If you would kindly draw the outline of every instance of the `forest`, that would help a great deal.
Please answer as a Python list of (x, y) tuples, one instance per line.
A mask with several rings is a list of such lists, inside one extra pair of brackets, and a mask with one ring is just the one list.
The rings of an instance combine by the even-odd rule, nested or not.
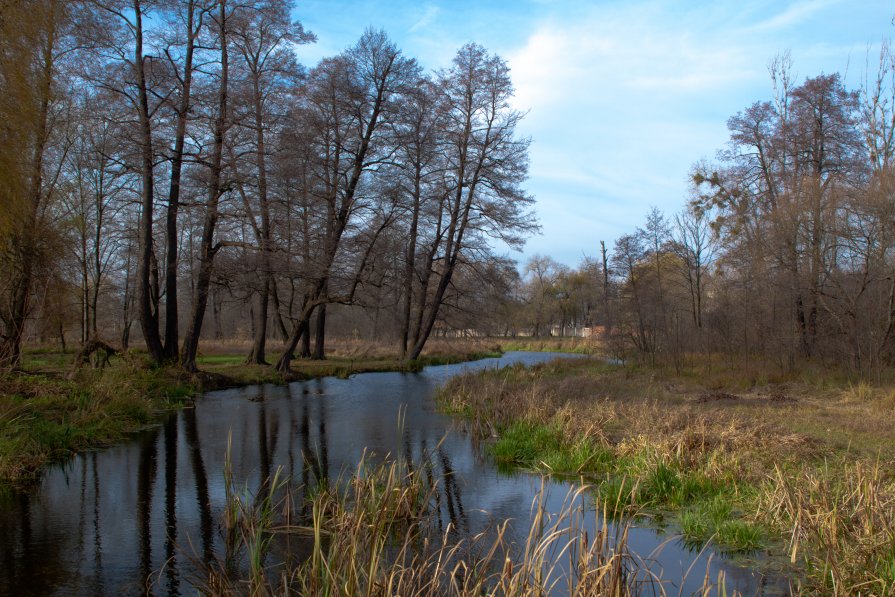
[(887, 45), (859, 89), (849, 89), (837, 73), (793, 81), (789, 56), (781, 54), (769, 67), (774, 93), (729, 118), (730, 141), (713, 160), (694, 164), (685, 209), (670, 215), (653, 208), (642, 226), (606, 245), (581, 248), (588, 257), (575, 269), (538, 254), (520, 268), (505, 252), (538, 231), (531, 198), (524, 189), (530, 141), (515, 131), (523, 114), (512, 107), (513, 88), (506, 61), (473, 43), (460, 48), (449, 69), (430, 73), (398, 49), (383, 31), (366, 30), (355, 45), (309, 69), (299, 62), (302, 46), (316, 39), (291, 17), (291, 2), (196, 2), (7, 2), (2, 11), (2, 262), (0, 362), (7, 368), (18, 365), (23, 342), (72, 346), (95, 338), (117, 346), (145, 348), (153, 361), (194, 369), (200, 339), (251, 338), (248, 362), (273, 364), (287, 372), (291, 356), (324, 358), (326, 333), (388, 340), (404, 358), (417, 358), (430, 335), (601, 335), (617, 353), (680, 361), (686, 354), (704, 352), (767, 357), (787, 367), (811, 358), (845, 364), (855, 372), (878, 375), (892, 360), (895, 322), (895, 238), (890, 201), (893, 160), (893, 59)]
[(509, 106), (513, 91), (505, 61), (474, 43), (461, 47), (449, 69), (431, 74), (396, 48), (384, 31), (366, 30), (355, 45), (308, 70), (297, 61), (302, 45), (315, 39), (292, 19), (290, 2), (69, 2), (7, 3), (2, 12), (3, 164), (2, 346), (0, 360), (6, 367), (18, 365), (25, 338), (62, 344), (98, 339), (121, 347), (144, 346), (152, 361), (195, 370), (200, 338), (251, 337), (250, 363), (267, 363), (270, 338), (277, 337), (275, 366), (285, 372), (293, 355), (311, 356), (324, 357), (328, 307), (351, 306), (364, 311), (364, 333), (379, 336), (386, 328), (404, 357), (415, 359), (448, 310), (469, 312), (503, 292), (512, 264), (494, 252), (493, 241), (516, 247), (536, 226), (525, 190), (528, 141), (514, 131), (522, 114)]
[(200, 339), (251, 339), (247, 363), (273, 363), (285, 373), (293, 356), (324, 358), (326, 333), (388, 341), (403, 358), (417, 358), (431, 335), (484, 336), (597, 335), (617, 354), (678, 362), (690, 353), (722, 353), (738, 359), (767, 358), (789, 368), (806, 359), (839, 363), (863, 375), (877, 375), (891, 362), (895, 345), (895, 237), (890, 200), (893, 163), (893, 57), (886, 45), (858, 88), (850, 90), (837, 73), (793, 80), (790, 57), (783, 53), (768, 65), (774, 92), (728, 119), (729, 141), (712, 160), (693, 164), (691, 192), (679, 214), (652, 209), (641, 226), (607, 244), (581, 248), (589, 257), (575, 269), (539, 254), (520, 266), (506, 253), (538, 230), (531, 197), (524, 191), (530, 141), (515, 130), (524, 114), (512, 107), (513, 87), (506, 61), (473, 43), (459, 49), (449, 69), (430, 72), (399, 50), (383, 31), (367, 30), (353, 46), (309, 69), (299, 62), (302, 46), (316, 41), (292, 16), (290, 1), (6, 2), (2, 14), (2, 262), (0, 362), (8, 368), (19, 364), (23, 342), (71, 346), (98, 339), (122, 348), (144, 347), (152, 361), (195, 370)]

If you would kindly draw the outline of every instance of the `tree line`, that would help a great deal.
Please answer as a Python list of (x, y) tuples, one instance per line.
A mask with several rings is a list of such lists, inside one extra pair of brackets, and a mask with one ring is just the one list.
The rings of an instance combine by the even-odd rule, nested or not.
[(81, 343), (114, 332), (125, 349), (136, 330), (152, 361), (195, 370), (199, 343), (210, 323), (219, 330), (225, 303), (232, 319), (248, 320), (252, 343), (248, 362), (267, 363), (270, 338), (277, 337), (276, 368), (286, 372), (294, 355), (324, 357), (328, 312), (362, 311), (371, 320), (387, 312), (389, 333), (406, 359), (417, 358), (431, 334), (451, 315), (474, 309), (513, 266), (493, 251), (494, 238), (513, 248), (537, 228), (523, 184), (527, 175), (529, 141), (515, 132), (522, 115), (509, 105), (514, 91), (506, 62), (475, 43), (461, 47), (448, 68), (431, 73), (402, 53), (383, 31), (365, 30), (355, 45), (309, 69), (297, 62), (302, 45), (316, 41), (292, 16), (291, 0), (0, 0), (0, 295), (0, 366), (18, 366), (26, 330), (65, 342), (65, 334), (76, 328)]
[(517, 304), (526, 333), (542, 333), (545, 323), (558, 327), (575, 320), (598, 327), (618, 355), (635, 354), (679, 364), (687, 354), (717, 353), (744, 359), (771, 359), (786, 368), (808, 360), (843, 365), (859, 373), (876, 375), (895, 360), (895, 110), (895, 57), (884, 43), (878, 61), (870, 60), (861, 86), (850, 90), (839, 74), (824, 74), (795, 82), (788, 53), (775, 58), (768, 67), (774, 92), (769, 99), (756, 102), (728, 119), (729, 140), (713, 160), (696, 163), (691, 172), (691, 194), (683, 211), (670, 216), (652, 208), (641, 227), (616, 239), (613, 247), (573, 271), (544, 256), (530, 260)]

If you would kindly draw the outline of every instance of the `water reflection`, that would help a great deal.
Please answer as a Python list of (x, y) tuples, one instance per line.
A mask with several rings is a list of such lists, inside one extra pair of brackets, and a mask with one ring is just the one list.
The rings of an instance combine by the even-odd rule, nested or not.
[(438, 457), (441, 467), (443, 478), (443, 482), (441, 486), (445, 499), (450, 521), (453, 527), (463, 532), (469, 533), (469, 526), (464, 512), (463, 503), (454, 470), (447, 455), (443, 449), (439, 447), (438, 452)]
[(180, 413), (184, 423), (186, 440), (189, 450), (190, 461), (194, 480), (193, 486), (196, 492), (195, 507), (199, 514), (199, 534), (202, 551), (202, 561), (211, 561), (213, 553), (213, 522), (206, 470), (201, 450), (197, 423), (196, 412), (194, 408), (187, 408)]
[[(47, 471), (36, 490), (4, 496), (0, 505), (0, 594), (21, 595), (74, 594), (194, 594), (190, 583), (199, 576), (194, 563), (227, 557), (227, 544), (220, 526), (225, 500), (224, 471), (229, 438), (234, 486), (255, 492), (266, 489), (272, 475), (280, 468), (305, 487), (352, 472), (365, 452), (402, 457), (441, 489), (436, 496), (441, 530), (449, 524), (465, 533), (477, 533), (495, 520), (514, 518), (515, 540), (523, 541), (533, 498), (541, 488), (541, 481), (533, 476), (500, 474), (487, 460), (469, 435), (455, 428), (453, 419), (438, 414), (431, 398), (436, 384), (463, 369), (501, 366), (517, 360), (531, 363), (556, 356), (518, 353), (465, 365), (429, 368), (420, 374), (381, 373), (358, 375), (346, 380), (330, 378), (293, 384), (288, 387), (262, 386), (211, 393), (130, 443), (76, 457)], [(761, 589), (761, 577), (749, 570), (715, 559), (708, 568), (714, 578), (723, 569), (727, 575), (729, 588), (752, 593)], [(657, 564), (671, 578), (680, 578), (695, 556), (675, 542), (666, 545)], [(648, 530), (634, 529), (630, 544), (639, 554), (648, 554), (665, 539)], [(548, 481), (547, 508), (561, 508), (568, 487)], [(700, 572), (683, 593), (701, 585), (708, 559), (705, 555), (692, 566)], [(277, 551), (301, 554), (304, 545), (287, 541)]]
[[(164, 425), (165, 467), (165, 529), (166, 533), (164, 554), (167, 562), (174, 559), (177, 534), (176, 491), (177, 483), (178, 427), (179, 419), (171, 417)], [(173, 595), (179, 593), (179, 583), (177, 567), (172, 566), (166, 566), (165, 571), (168, 593)]]
[(153, 502), (152, 490), (155, 480), (157, 456), (157, 431), (145, 436), (140, 443), (139, 467), (137, 474), (137, 486), (136, 509), (139, 524), (138, 528), (140, 563), (140, 578), (147, 579), (153, 570), (152, 553), (152, 535), (151, 514)]

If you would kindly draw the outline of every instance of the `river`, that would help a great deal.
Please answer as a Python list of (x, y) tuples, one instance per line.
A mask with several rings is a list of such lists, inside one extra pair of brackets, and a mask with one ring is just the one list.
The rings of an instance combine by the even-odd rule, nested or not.
[[(79, 454), (46, 470), (37, 485), (27, 491), (12, 491), (0, 499), (0, 595), (118, 595), (150, 592), (157, 595), (193, 594), (197, 561), (220, 555), (224, 545), (220, 527), (225, 499), (224, 471), (228, 440), (237, 487), (258, 488), (279, 467), (298, 483), (350, 473), (366, 451), (418, 460), (428, 454), (441, 481), (443, 517), (465, 532), (476, 532), (495, 520), (514, 518), (516, 532), (524, 536), (532, 502), (543, 484), (539, 475), (500, 472), (456, 419), (439, 413), (432, 397), (438, 385), (459, 372), (520, 363), (531, 365), (558, 357), (555, 353), (516, 353), (459, 365), (431, 366), (419, 373), (363, 373), (346, 379), (326, 378), (280, 386), (266, 385), (210, 392), (171, 416), (161, 425), (111, 448)], [(728, 594), (781, 594), (786, 584), (706, 550), (701, 555), (646, 524), (630, 529), (629, 548), (650, 561), (651, 571), (667, 580), (666, 593), (687, 595), (701, 587), (707, 570), (713, 580), (723, 570)], [(559, 480), (547, 480), (548, 509), (558, 511), (571, 486)]]

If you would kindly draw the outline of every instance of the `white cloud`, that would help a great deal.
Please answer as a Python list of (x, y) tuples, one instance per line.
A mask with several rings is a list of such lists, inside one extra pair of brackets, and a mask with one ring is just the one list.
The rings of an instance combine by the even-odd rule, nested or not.
[(437, 5), (428, 4), (424, 13), (409, 29), (409, 33), (414, 33), (427, 27), (435, 21), (441, 11), (441, 10)]
[(602, 5), (587, 11), (552, 12), (508, 59), (517, 89), (516, 107), (530, 112), (521, 126), (533, 139), (530, 188), (538, 199), (544, 236), (533, 240), (526, 252), (545, 251), (546, 238), (558, 239), (556, 256), (569, 262), (574, 254), (571, 238), (596, 235), (608, 241), (638, 225), (651, 204), (671, 213), (683, 206), (688, 190), (688, 172), (694, 161), (712, 158), (728, 139), (726, 119), (753, 102), (770, 97), (770, 85), (766, 65), (771, 57), (795, 43), (794, 59), (810, 75), (819, 74), (818, 63), (828, 72), (841, 70), (849, 57), (841, 45), (807, 42), (778, 32), (785, 27), (793, 28), (837, 4), (837, 0), (798, 1), (767, 20), (768, 7), (743, 9), (732, 3), (693, 4), (688, 12), (677, 11), (668, 3), (648, 0), (644, 2)]
[(842, 3), (842, 0), (804, 0), (792, 4), (774, 16), (766, 20), (759, 22), (754, 28), (758, 30), (762, 29), (766, 30), (790, 28), (800, 24), (817, 14), (837, 4)]

